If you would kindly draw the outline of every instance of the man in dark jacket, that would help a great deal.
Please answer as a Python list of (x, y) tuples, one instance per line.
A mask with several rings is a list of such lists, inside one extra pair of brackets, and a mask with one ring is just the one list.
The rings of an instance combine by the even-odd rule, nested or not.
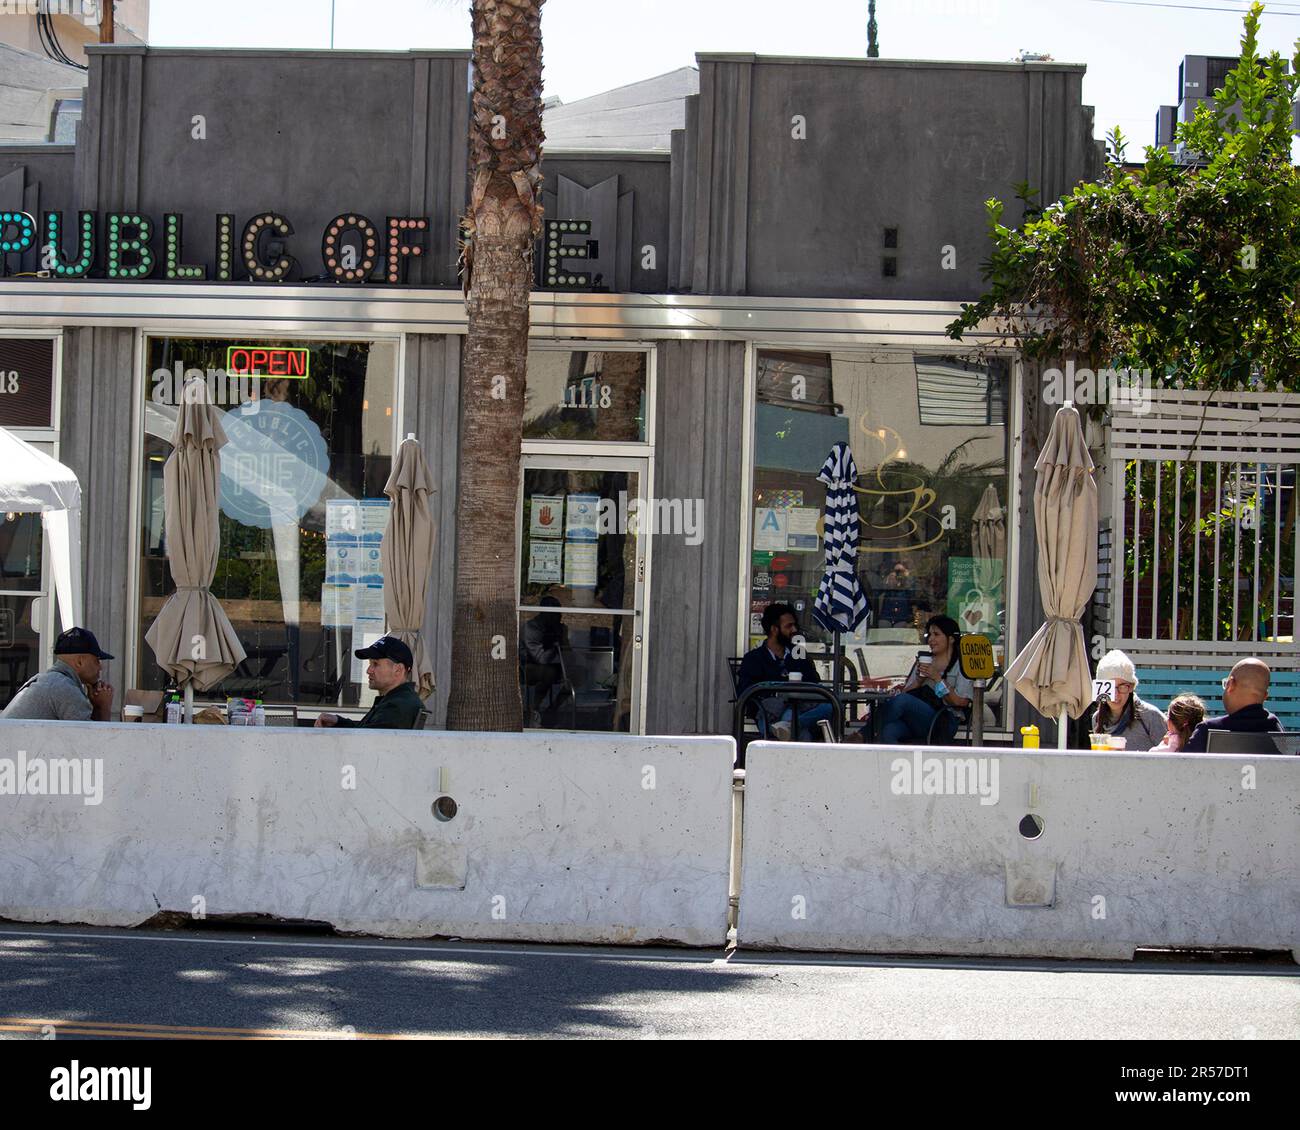
[[(788, 680), (793, 671), (802, 682), (816, 683), (820, 681), (814, 664), (807, 657), (797, 658), (793, 650), (795, 637), (800, 633), (794, 609), (786, 603), (774, 603), (765, 608), (761, 622), (767, 638), (764, 643), (748, 652), (742, 660), (737, 677), (739, 694), (756, 683)], [(778, 696), (764, 696), (759, 707), (765, 712), (769, 733), (783, 741), (791, 736), (792, 711), (785, 698)], [(802, 699), (799, 705), (800, 738), (810, 740), (817, 720), (831, 718), (831, 704)]]
[(366, 715), (357, 722), (331, 713), (323, 713), (315, 720), (318, 727), (415, 729), (423, 704), (414, 685), (410, 681), (414, 658), (408, 646), (396, 637), (386, 635), (375, 641), (370, 647), (357, 650), (355, 656), (370, 660), (367, 670), (369, 686), (379, 693)]
[[(1264, 704), (1269, 692), (1271, 673), (1267, 664), (1256, 658), (1247, 658), (1238, 662), (1224, 681), (1222, 698), (1228, 713), (1222, 716), (1204, 719), (1193, 731), (1182, 752), (1207, 752), (1209, 731), (1218, 730), (1261, 734), (1281, 731), (1283, 727), (1277, 717), (1266, 709)], [(1261, 752), (1276, 752), (1271, 749), (1267, 750), (1261, 748)]]

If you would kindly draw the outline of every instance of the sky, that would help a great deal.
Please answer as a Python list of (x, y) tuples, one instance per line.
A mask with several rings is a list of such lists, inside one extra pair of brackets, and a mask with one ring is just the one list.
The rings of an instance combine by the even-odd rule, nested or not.
[[(1117, 124), (1132, 141), (1131, 158), (1153, 140), (1156, 108), (1177, 101), (1178, 67), (1184, 55), (1236, 54), (1245, 0), (877, 0), (881, 57), (1007, 61), (1023, 50), (1049, 54), (1058, 61), (1087, 64), (1083, 100), (1096, 108), (1096, 138)], [(544, 91), (567, 102), (694, 63), (695, 52), (739, 52), (775, 55), (862, 56), (866, 53), (867, 0), (583, 0), (547, 0), (543, 9)], [(329, 48), (332, 0), (223, 0), (219, 5), (189, 0), (151, 0), (150, 41), (157, 46)], [(334, 47), (358, 49), (469, 48), (470, 32), (467, 0), (334, 0)], [(1300, 0), (1267, 2), (1261, 30), (1261, 47), (1291, 57), (1300, 34)]]

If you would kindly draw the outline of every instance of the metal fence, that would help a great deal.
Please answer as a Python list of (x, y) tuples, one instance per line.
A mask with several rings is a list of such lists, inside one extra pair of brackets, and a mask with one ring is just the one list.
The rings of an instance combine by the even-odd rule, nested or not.
[(1106, 623), (1107, 646), (1121, 648), (1140, 663), (1169, 667), (1225, 667), (1244, 655), (1255, 655), (1288, 668), (1295, 666), (1295, 579), (1300, 550), (1300, 524), (1296, 521), (1297, 475), (1300, 470), (1300, 395), (1288, 393), (1208, 393), (1161, 390), (1150, 393), (1149, 412), (1136, 411), (1141, 405), (1116, 405), (1107, 440), (1110, 477), (1109, 514), (1100, 534), (1108, 565), (1099, 578), (1098, 623)]

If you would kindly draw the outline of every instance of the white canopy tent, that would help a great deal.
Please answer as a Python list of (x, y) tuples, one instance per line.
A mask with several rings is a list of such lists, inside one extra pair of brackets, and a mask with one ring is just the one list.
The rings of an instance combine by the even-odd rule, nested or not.
[(40, 513), (49, 544), (51, 570), (58, 602), (61, 623), (64, 630), (82, 624), (81, 519), (81, 487), (71, 469), (0, 427), (0, 513)]

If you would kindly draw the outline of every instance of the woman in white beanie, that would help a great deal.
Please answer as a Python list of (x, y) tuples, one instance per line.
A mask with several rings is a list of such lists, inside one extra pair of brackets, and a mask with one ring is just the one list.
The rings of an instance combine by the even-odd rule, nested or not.
[(1123, 651), (1112, 650), (1103, 657), (1096, 670), (1096, 680), (1111, 680), (1114, 690), (1112, 700), (1095, 703), (1089, 725), (1091, 732), (1102, 732), (1125, 739), (1127, 751), (1148, 751), (1164, 739), (1167, 727), (1165, 716), (1158, 708), (1141, 700), (1135, 691), (1139, 682), (1133, 662)]

